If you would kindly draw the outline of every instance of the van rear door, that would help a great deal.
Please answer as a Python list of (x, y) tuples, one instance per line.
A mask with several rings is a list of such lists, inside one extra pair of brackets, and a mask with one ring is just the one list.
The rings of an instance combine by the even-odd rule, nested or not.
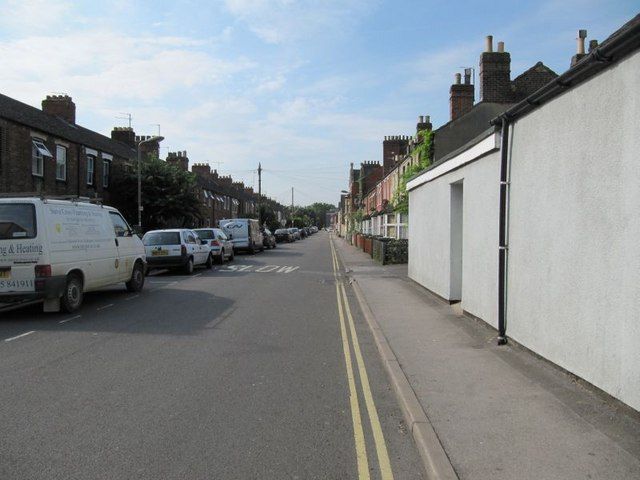
[(35, 292), (35, 268), (43, 256), (43, 242), (38, 235), (36, 208), (34, 203), (15, 201), (15, 202), (0, 202), (0, 294), (23, 293)]

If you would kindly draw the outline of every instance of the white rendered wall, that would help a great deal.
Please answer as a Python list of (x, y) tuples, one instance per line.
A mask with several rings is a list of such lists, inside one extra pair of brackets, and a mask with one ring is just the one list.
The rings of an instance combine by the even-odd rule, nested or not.
[(499, 209), (499, 152), (495, 151), (476, 161), (421, 185), (409, 192), (409, 275), (413, 280), (446, 299), (452, 299), (450, 288), (450, 268), (451, 184), (461, 180), (463, 184), (463, 250), (462, 273), (462, 308), (497, 328), (497, 272)]
[(507, 335), (548, 359), (606, 391), (636, 409), (640, 409), (640, 92), (639, 88), (640, 54), (635, 54), (517, 121), (513, 131), (509, 237)]

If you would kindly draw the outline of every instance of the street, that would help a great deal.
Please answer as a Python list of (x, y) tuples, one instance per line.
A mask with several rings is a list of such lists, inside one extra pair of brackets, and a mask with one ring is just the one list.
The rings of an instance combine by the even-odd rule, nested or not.
[(383, 368), (371, 334), (335, 255), (329, 233), (324, 233), (256, 255), (238, 255), (234, 262), (186, 276), (160, 271), (149, 276), (141, 294), (130, 294), (120, 285), (86, 295), (83, 306), (77, 315), (42, 313), (39, 304), (0, 314), (0, 477), (4, 479), (369, 479), (422, 479), (419, 458)]

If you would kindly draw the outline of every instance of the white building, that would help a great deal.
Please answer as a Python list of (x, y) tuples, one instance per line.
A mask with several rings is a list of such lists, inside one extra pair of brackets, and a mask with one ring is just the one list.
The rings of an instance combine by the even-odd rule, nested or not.
[[(495, 121), (496, 125), (459, 150), (451, 153), (410, 183), (410, 229), (409, 272), (411, 278), (449, 301), (460, 300), (465, 311), (489, 323), (503, 334), (640, 411), (640, 214), (640, 94), (637, 77), (640, 70), (640, 15), (586, 55), (577, 55), (575, 66), (524, 101), (513, 106)], [(500, 256), (504, 261), (504, 269), (500, 269)]]

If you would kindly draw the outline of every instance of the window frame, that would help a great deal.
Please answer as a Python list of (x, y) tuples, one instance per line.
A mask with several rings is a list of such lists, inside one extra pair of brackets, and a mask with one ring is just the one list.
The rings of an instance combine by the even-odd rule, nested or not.
[[(65, 146), (60, 144), (56, 144), (56, 156), (55, 158), (56, 162), (55, 175), (56, 181), (62, 181), (67, 182), (67, 150), (69, 150)], [(62, 152), (64, 152), (63, 158), (64, 162), (60, 161), (62, 160), (60, 154)], [(63, 170), (63, 176), (59, 175), (61, 167)]]
[[(89, 186), (95, 186), (95, 165), (96, 157), (95, 155), (87, 154), (86, 157), (86, 184)], [(89, 169), (89, 164), (91, 164), (91, 169)]]
[(107, 159), (103, 158), (102, 173), (101, 177), (102, 179), (102, 187), (105, 188), (109, 188), (110, 174), (111, 161)]
[[(40, 177), (44, 177), (44, 158), (47, 156), (52, 157), (50, 152), (41, 138), (31, 137), (32, 151), (32, 176)], [(35, 164), (39, 166), (39, 172), (34, 172), (34, 168)], [(46, 154), (43, 152), (47, 152)]]

